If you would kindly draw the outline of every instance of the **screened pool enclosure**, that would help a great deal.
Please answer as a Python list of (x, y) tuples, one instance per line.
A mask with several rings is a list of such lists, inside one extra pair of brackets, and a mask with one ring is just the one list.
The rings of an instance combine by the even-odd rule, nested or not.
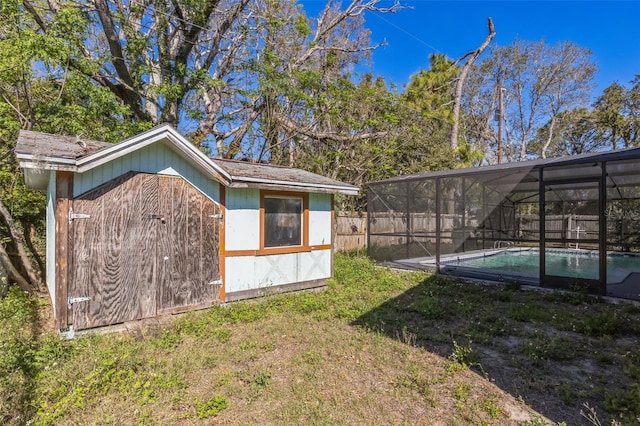
[(372, 183), (368, 186), (368, 250), (370, 258), (400, 267), (422, 269), (435, 269), (441, 273), (497, 281), (513, 282), (582, 291), (598, 294), (640, 300), (640, 148), (604, 153), (592, 153), (575, 156), (402, 176)]

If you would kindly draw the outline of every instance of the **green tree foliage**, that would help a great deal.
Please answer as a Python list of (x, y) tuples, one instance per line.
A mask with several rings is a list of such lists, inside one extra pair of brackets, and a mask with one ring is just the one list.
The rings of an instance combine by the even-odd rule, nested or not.
[[(502, 87), (505, 92), (505, 135), (503, 144), (508, 161), (521, 161), (533, 156), (547, 156), (547, 146), (554, 138), (557, 117), (564, 111), (587, 106), (592, 88), (596, 67), (589, 50), (570, 42), (562, 42), (552, 46), (541, 41), (535, 42), (517, 40), (508, 46), (492, 46), (490, 53), (469, 76), (466, 92), (464, 110), (467, 115), (465, 129), (468, 139), (485, 151), (485, 159), (489, 162), (497, 162), (495, 155), (497, 136), (494, 124), (494, 119), (498, 105), (498, 94)], [(529, 149), (527, 144), (540, 137), (540, 130), (548, 123), (546, 138), (539, 150)]]
[[(640, 141), (640, 78), (636, 77), (631, 83), (631, 88), (626, 88), (618, 83), (614, 83), (605, 89), (602, 94), (594, 103), (591, 109), (581, 108), (561, 112), (546, 124), (538, 130), (538, 136), (529, 146), (530, 152), (538, 152), (548, 143), (548, 154), (554, 156), (571, 155), (597, 151), (636, 147)], [(553, 124), (554, 130), (549, 129)]]
[[(250, 0), (153, 0), (141, 3), (100, 0), (7, 0), (0, 7), (0, 47), (5, 54), (0, 59), (0, 118), (2, 142), (0, 177), (2, 205), (7, 207), (0, 226), (4, 252), (16, 268), (14, 280), (24, 276), (34, 288), (42, 278), (42, 261), (40, 276), (28, 273), (30, 261), (16, 255), (24, 245), (38, 261), (38, 241), (30, 241), (43, 229), (44, 201), (42, 194), (26, 191), (20, 171), (11, 152), (20, 128), (116, 142), (160, 122), (168, 122), (188, 132), (197, 146), (210, 143), (221, 156), (245, 156), (314, 169), (313, 156), (329, 151), (327, 164), (339, 164), (330, 175), (358, 183), (376, 176), (384, 177), (405, 167), (396, 167), (385, 158), (393, 153), (401, 134), (393, 128), (402, 118), (393, 110), (399, 102), (396, 94), (387, 92), (383, 84), (354, 85), (348, 78), (352, 66), (368, 59), (372, 46), (362, 18), (365, 11), (396, 11), (400, 4), (381, 9), (377, 0), (355, 0), (343, 7), (330, 1), (317, 19), (309, 19), (296, 1)], [(376, 159), (384, 158), (385, 173), (368, 173), (378, 169)], [(395, 139), (386, 142), (382, 137), (393, 132)], [(356, 113), (359, 104), (368, 105), (367, 110)], [(343, 110), (355, 111), (349, 118)]]
[(452, 60), (448, 59), (444, 54), (434, 54), (430, 56), (430, 68), (427, 70), (422, 70), (412, 76), (404, 94), (403, 98), (406, 104), (420, 111), (422, 115), (439, 120), (444, 129), (451, 125), (452, 115), (451, 106), (454, 98), (453, 87), (459, 70)]
[[(107, 141), (116, 141), (147, 128), (150, 123), (128, 120), (130, 112), (127, 106), (121, 104), (113, 94), (103, 87), (94, 84), (81, 72), (70, 65), (83, 46), (77, 42), (86, 34), (86, 19), (78, 8), (60, 8), (60, 13), (53, 15), (47, 24), (48, 30), (44, 32), (33, 19), (28, 9), (21, 1), (7, 0), (0, 7), (0, 51), (4, 52), (0, 59), (0, 190), (0, 264), (3, 269), (16, 269), (9, 274), (14, 281), (18, 281), (25, 290), (37, 289), (43, 278), (42, 245), (39, 236), (44, 228), (44, 194), (25, 189), (23, 176), (12, 154), (18, 132), (22, 129), (66, 134)], [(39, 265), (33, 272), (30, 257)]]
[[(333, 178), (340, 179), (361, 186), (371, 181), (404, 174), (458, 167), (473, 158), (473, 152), (462, 144), (456, 152), (450, 148), (448, 135), (451, 127), (451, 117), (452, 81), (455, 77), (455, 67), (443, 57), (434, 57), (434, 66), (427, 71), (423, 71), (414, 76), (406, 91), (402, 93), (389, 89), (384, 79), (367, 74), (355, 83), (347, 73), (335, 83), (324, 85), (323, 95), (317, 98), (314, 127), (315, 139), (303, 134), (290, 134), (291, 142), (294, 146), (291, 157), (293, 164)], [(360, 199), (356, 209), (363, 208), (364, 200)]]
[(599, 97), (593, 105), (596, 117), (598, 127), (601, 132), (602, 136), (610, 145), (612, 149), (636, 147), (640, 145), (640, 75), (636, 75), (631, 82), (631, 87), (627, 88), (615, 82), (604, 90), (603, 94)]
[[(423, 144), (436, 147), (437, 152), (457, 161), (447, 161), (441, 156), (437, 156), (436, 164), (431, 164), (430, 168), (423, 167), (422, 171), (430, 170), (471, 166), (481, 160), (481, 154), (463, 139), (459, 141), (454, 153), (451, 149), (444, 148), (441, 143), (448, 140), (453, 124), (453, 107), (455, 86), (459, 71), (459, 67), (444, 55), (440, 54), (430, 55), (430, 68), (419, 72), (412, 76), (402, 98), (405, 104), (419, 112), (422, 119), (417, 122), (422, 125), (421, 138)], [(425, 164), (423, 159), (416, 158), (417, 163)]]
[(345, 6), (329, 2), (318, 18), (312, 21), (295, 1), (253, 0), (152, 0), (144, 2), (123, 2), (115, 0), (62, 0), (58, 1), (28, 0), (23, 3), (31, 15), (30, 22), (43, 34), (53, 33), (52, 20), (66, 10), (75, 15), (68, 20), (79, 25), (74, 41), (75, 49), (69, 60), (69, 67), (83, 74), (86, 79), (107, 90), (128, 108), (128, 119), (154, 123), (167, 122), (190, 134), (195, 144), (214, 148), (220, 156), (232, 157), (240, 155), (253, 157), (284, 145), (278, 128), (284, 127), (287, 132), (300, 131), (312, 132), (309, 123), (314, 114), (300, 115), (300, 110), (312, 110), (314, 94), (304, 90), (309, 78), (317, 81), (334, 81), (337, 76), (327, 71), (358, 62), (372, 47), (362, 24), (364, 11), (392, 11), (401, 7), (396, 2), (389, 8), (378, 7), (379, 0), (353, 0)]
[(447, 139), (438, 138), (436, 134), (442, 127), (442, 121), (420, 112), (406, 103), (402, 95), (388, 89), (384, 79), (365, 74), (357, 84), (345, 77), (328, 90), (327, 102), (319, 116), (319, 125), (332, 130), (337, 134), (366, 134), (367, 138), (327, 138), (321, 141), (307, 144), (300, 143), (298, 164), (311, 164), (312, 169), (325, 175), (359, 184), (396, 175), (449, 167), (453, 165), (452, 156), (447, 148)]
[(547, 147), (547, 155), (550, 157), (557, 157), (580, 154), (602, 150), (608, 148), (608, 143), (606, 139), (602, 137), (602, 132), (598, 130), (597, 119), (597, 114), (593, 111), (586, 108), (581, 108), (560, 112), (556, 117), (555, 122), (555, 128), (551, 141), (548, 140), (550, 122), (538, 130), (538, 137), (531, 142), (528, 148), (533, 152), (539, 152), (545, 144), (549, 143)]

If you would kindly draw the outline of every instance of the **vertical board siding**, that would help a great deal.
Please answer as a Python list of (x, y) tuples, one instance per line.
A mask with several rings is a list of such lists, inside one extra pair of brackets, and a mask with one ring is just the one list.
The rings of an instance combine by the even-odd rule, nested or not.
[(140, 289), (139, 299), (140, 309), (139, 316), (143, 318), (154, 316), (157, 310), (155, 289), (151, 283), (157, 282), (157, 251), (156, 244), (158, 231), (157, 220), (148, 218), (150, 212), (158, 212), (158, 175), (149, 175), (140, 184), (138, 201), (141, 207), (138, 214), (133, 219), (132, 227), (135, 231), (135, 238), (125, 238), (126, 243), (126, 249), (123, 253), (123, 258), (128, 260), (131, 255), (137, 262), (129, 262), (126, 272), (127, 280), (123, 285), (130, 283), (132, 287), (136, 285), (135, 280), (149, 284)]
[(187, 277), (187, 284), (193, 293), (188, 304), (194, 304), (204, 296), (207, 290), (202, 269), (202, 247), (204, 239), (202, 232), (203, 218), (202, 219), (203, 207), (203, 199), (195, 188), (188, 184), (185, 193), (188, 194), (188, 209), (186, 217), (188, 222), (187, 235)]
[(160, 177), (161, 194), (160, 199), (161, 209), (166, 221), (162, 226), (171, 230), (163, 233), (166, 237), (159, 239), (159, 258), (164, 270), (163, 276), (159, 283), (159, 310), (171, 310), (175, 308), (212, 302), (218, 298), (217, 288), (211, 283), (219, 279), (219, 259), (218, 248), (220, 219), (213, 217), (220, 211), (219, 207), (181, 178)]
[(249, 256), (225, 257), (226, 278), (225, 289), (227, 293), (250, 290), (305, 281), (331, 278), (331, 250), (318, 250), (318, 251), (262, 256)]
[(211, 291), (211, 297), (215, 299), (219, 297), (219, 285), (215, 287), (211, 283), (221, 279), (219, 252), (221, 227), (222, 219), (217, 217), (221, 212), (220, 207), (213, 203), (204, 201), (202, 211), (202, 260), (201, 265), (202, 269), (203, 283), (208, 286), (212, 286), (205, 288), (207, 292)]
[(226, 192), (225, 245), (225, 250), (258, 250), (260, 247), (260, 190), (256, 189), (236, 188), (227, 188)]
[[(212, 303), (218, 295), (211, 282), (220, 278), (211, 274), (219, 274), (218, 248), (220, 220), (210, 216), (219, 212), (219, 207), (198, 190), (181, 178), (137, 173), (128, 173), (73, 200), (74, 213), (90, 214), (89, 218), (75, 219), (72, 225), (76, 259), (72, 274), (71, 297), (90, 297), (88, 301), (77, 302), (72, 306), (73, 324), (76, 329), (85, 329), (155, 316), (158, 311)], [(212, 235), (204, 235), (206, 221), (212, 222), (205, 230)]]
[[(120, 254), (122, 249), (122, 237), (125, 231), (122, 227), (121, 217), (123, 201), (123, 193), (122, 188), (124, 184), (119, 185), (113, 181), (113, 188), (106, 193), (100, 200), (102, 224), (102, 236), (101, 240), (102, 248), (98, 254), (104, 258), (94, 277), (98, 276), (102, 278), (93, 284), (97, 286), (101, 286), (102, 292), (99, 303), (91, 303), (97, 310), (92, 312), (92, 316), (103, 316), (108, 324), (115, 323), (121, 315), (128, 319), (131, 315), (130, 297), (122, 297), (130, 291), (120, 284), (121, 280)], [(90, 220), (80, 220), (86, 222)]]
[(163, 187), (165, 182), (167, 182), (168, 192), (172, 206), (170, 209), (163, 209), (162, 214), (166, 215), (167, 219), (167, 226), (173, 231), (167, 233), (170, 237), (170, 245), (164, 248), (166, 254), (163, 256), (168, 258), (165, 263), (168, 269), (166, 276), (166, 281), (161, 282), (162, 295), (160, 309), (166, 309), (187, 304), (189, 300), (189, 291), (188, 284), (184, 281), (188, 278), (185, 264), (187, 260), (185, 252), (187, 224), (187, 220), (186, 216), (187, 210), (186, 194), (177, 187), (178, 181), (175, 179), (165, 178), (160, 186)]
[(331, 244), (332, 238), (332, 226), (331, 221), (332, 217), (331, 204), (331, 194), (311, 193), (309, 196), (309, 246)]
[(83, 173), (76, 173), (74, 179), (74, 198), (131, 171), (154, 174), (165, 174), (183, 177), (213, 201), (218, 202), (220, 195), (220, 189), (219, 184), (203, 174), (175, 151), (163, 143), (156, 143), (135, 151)]
[[(170, 289), (165, 288), (165, 283), (170, 283), (171, 279), (170, 275), (172, 270), (172, 253), (173, 237), (171, 233), (163, 232), (159, 232), (157, 240), (158, 277), (157, 306), (160, 309), (171, 301)], [(160, 220), (161, 224), (171, 229), (173, 228), (173, 199), (172, 186), (170, 182), (159, 185), (158, 192), (158, 209), (157, 213), (162, 218), (155, 221)]]

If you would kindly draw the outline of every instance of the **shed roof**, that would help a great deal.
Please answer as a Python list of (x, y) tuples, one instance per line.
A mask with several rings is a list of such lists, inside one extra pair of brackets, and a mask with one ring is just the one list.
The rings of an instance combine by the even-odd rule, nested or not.
[(21, 130), (19, 136), (16, 148), (16, 153), (19, 152), (22, 157), (28, 156), (37, 157), (57, 157), (61, 159), (65, 159), (74, 160), (83, 156), (113, 145), (109, 143), (85, 139), (78, 137), (51, 134), (33, 131)]
[(169, 125), (161, 125), (126, 140), (113, 144), (60, 135), (29, 131), (20, 131), (15, 151), (28, 182), (33, 182), (31, 186), (43, 189), (43, 171), (48, 170), (63, 170), (81, 173), (154, 143), (163, 143), (168, 145), (207, 175), (225, 186), (312, 192), (342, 193), (355, 196), (358, 192), (357, 187), (303, 170), (257, 163), (209, 158)]
[(294, 188), (303, 185), (313, 185), (319, 188), (334, 189), (338, 192), (338, 190), (347, 190), (354, 187), (333, 179), (328, 178), (314, 173), (299, 169), (262, 163), (222, 159), (213, 159), (213, 161), (230, 174), (232, 180), (231, 187), (239, 187), (254, 184), (286, 186)]

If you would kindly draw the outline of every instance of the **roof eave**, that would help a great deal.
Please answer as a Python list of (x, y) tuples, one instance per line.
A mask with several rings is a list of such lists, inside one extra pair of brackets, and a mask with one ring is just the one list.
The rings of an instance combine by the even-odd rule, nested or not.
[(294, 182), (277, 180), (232, 176), (232, 183), (228, 186), (232, 188), (247, 188), (270, 189), (285, 189), (293, 191), (310, 192), (319, 192), (349, 195), (358, 195), (360, 189), (352, 185), (345, 186), (307, 183), (303, 182)]
[(149, 145), (166, 139), (172, 142), (172, 146), (177, 148), (205, 173), (217, 180), (224, 185), (228, 185), (232, 182), (229, 174), (200, 151), (169, 125), (161, 125), (107, 148), (80, 158), (76, 162), (78, 168), (77, 171), (81, 173), (108, 162), (114, 159)]

